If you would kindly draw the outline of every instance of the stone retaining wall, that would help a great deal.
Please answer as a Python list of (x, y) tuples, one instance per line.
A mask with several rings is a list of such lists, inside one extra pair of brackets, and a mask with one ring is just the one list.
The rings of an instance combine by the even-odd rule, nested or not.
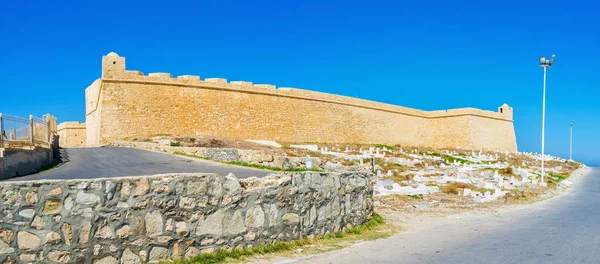
[(0, 263), (30, 262), (69, 263), (145, 263), (162, 259), (188, 257), (220, 249), (229, 249), (267, 244), (279, 241), (288, 241), (342, 230), (349, 227), (362, 224), (371, 217), (373, 210), (371, 175), (367, 173), (353, 172), (340, 174), (304, 172), (275, 174), (260, 179), (254, 178), (239, 180), (232, 176), (221, 176), (214, 174), (174, 174), (139, 177), (83, 180), (24, 182), (0, 182), (0, 203), (2, 211), (0, 218)]
[(50, 166), (53, 162), (53, 151), (50, 149), (37, 147), (33, 149), (4, 148), (0, 149), (0, 180), (11, 178), (18, 176), (22, 176), (38, 172), (44, 167)]
[[(275, 155), (266, 151), (260, 150), (253, 150), (229, 148), (215, 148), (193, 147), (176, 147), (163, 145), (155, 143), (147, 142), (115, 141), (107, 145), (117, 147), (131, 147), (160, 152), (171, 153), (178, 152), (197, 156), (216, 161), (226, 162), (233, 161), (243, 162), (253, 164), (286, 169), (291, 168), (305, 168), (305, 157), (292, 157), (281, 155)], [(322, 163), (320, 158), (312, 157), (313, 165), (313, 169), (323, 169)]]

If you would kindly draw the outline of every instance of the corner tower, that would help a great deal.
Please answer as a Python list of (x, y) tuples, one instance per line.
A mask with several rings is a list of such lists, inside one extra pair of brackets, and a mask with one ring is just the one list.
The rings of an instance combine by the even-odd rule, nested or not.
[(105, 56), (102, 57), (102, 78), (121, 72), (125, 72), (126, 68), (125, 67), (125, 58), (120, 56), (114, 52), (111, 52)]
[(511, 120), (513, 119), (513, 108), (509, 106), (505, 103), (500, 107), (498, 109), (498, 113), (505, 115)]

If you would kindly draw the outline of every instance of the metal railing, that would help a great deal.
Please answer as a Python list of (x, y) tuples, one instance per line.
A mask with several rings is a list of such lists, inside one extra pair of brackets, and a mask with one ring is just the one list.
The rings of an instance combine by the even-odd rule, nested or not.
[(52, 144), (53, 138), (56, 133), (55, 124), (55, 118), (49, 115), (46, 115), (40, 118), (30, 115), (28, 119), (25, 118), (7, 115), (0, 113), (0, 148), (35, 147), (37, 146), (50, 148)]

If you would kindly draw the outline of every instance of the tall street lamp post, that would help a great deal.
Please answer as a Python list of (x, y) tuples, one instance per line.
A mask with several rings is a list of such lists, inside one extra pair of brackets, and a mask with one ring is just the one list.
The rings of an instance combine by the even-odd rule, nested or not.
[(542, 125), (542, 148), (541, 153), (542, 151), (541, 162), (541, 184), (544, 184), (545, 168), (545, 115), (546, 93), (546, 81), (547, 69), (551, 66), (555, 59), (555, 55), (551, 55), (553, 56), (548, 60), (543, 56), (540, 56), (539, 60), (540, 64), (540, 65), (544, 70), (543, 94)]
[(572, 121), (570, 124), (570, 161), (573, 161), (573, 127), (574, 123)]

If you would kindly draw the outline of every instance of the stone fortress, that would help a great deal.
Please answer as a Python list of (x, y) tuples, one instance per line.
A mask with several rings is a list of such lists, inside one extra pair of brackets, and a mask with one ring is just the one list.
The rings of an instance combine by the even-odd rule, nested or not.
[(62, 146), (96, 146), (124, 138), (140, 138), (158, 135), (197, 135), (201, 134), (259, 140), (273, 140), (283, 142), (359, 143), (366, 144), (396, 144), (419, 147), (477, 149), (517, 152), (517, 148), (513, 122), (513, 109), (505, 104), (498, 108), (498, 112), (469, 108), (434, 111), (426, 111), (348, 97), (292, 88), (277, 88), (273, 85), (259, 84), (243, 81), (230, 81), (219, 78), (208, 78), (201, 80), (199, 76), (185, 75), (174, 78), (168, 73), (151, 73), (146, 76), (141, 72), (126, 69), (125, 58), (112, 52), (102, 58), (102, 76), (86, 89), (86, 107), (85, 140), (82, 140), (82, 125), (64, 125)]

